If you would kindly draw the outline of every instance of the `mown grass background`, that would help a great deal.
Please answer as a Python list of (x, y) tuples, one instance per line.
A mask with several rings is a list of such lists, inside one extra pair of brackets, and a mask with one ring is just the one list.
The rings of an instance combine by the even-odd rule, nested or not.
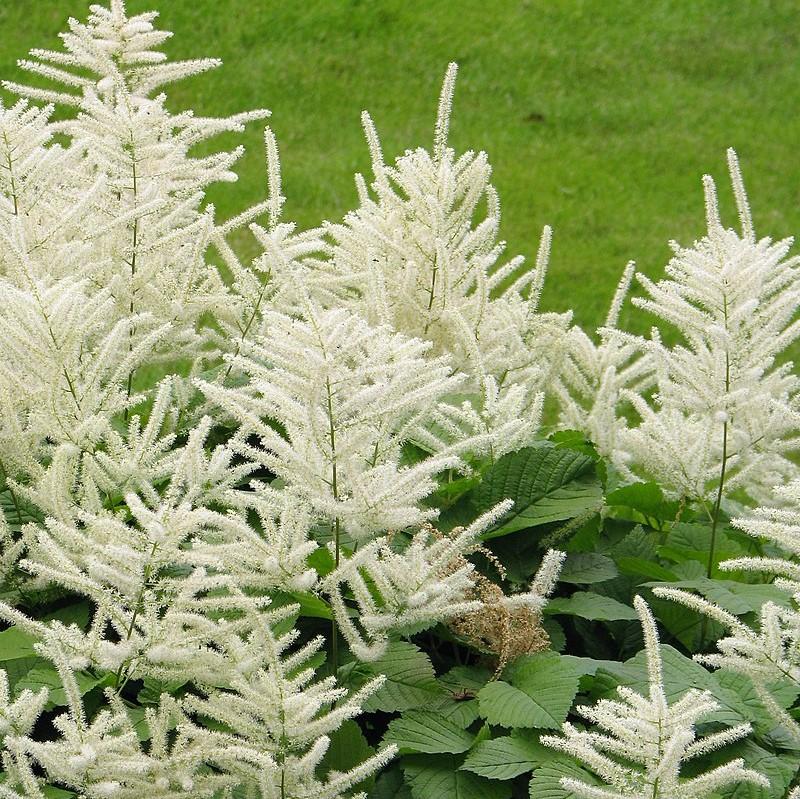
[[(543, 304), (549, 309), (574, 308), (576, 320), (591, 327), (601, 322), (623, 264), (632, 257), (647, 274), (659, 275), (669, 256), (669, 239), (689, 243), (704, 230), (700, 176), (708, 171), (720, 179), (725, 212), (733, 214), (725, 172), (725, 147), (739, 150), (759, 234), (782, 238), (800, 229), (799, 90), (800, 5), (794, 0), (552, 0), (258, 0), (128, 0), (130, 13), (160, 7), (161, 26), (176, 32), (167, 49), (172, 57), (219, 56), (225, 67), (171, 88), (172, 106), (222, 115), (254, 107), (269, 107), (282, 154), (287, 215), (304, 227), (341, 216), (356, 201), (351, 173), (369, 168), (358, 115), (369, 108), (380, 130), (387, 157), (430, 141), (440, 81), (450, 59), (461, 65), (450, 141), (459, 149), (485, 149), (491, 157), (504, 210), (503, 232), (511, 253), (534, 254), (541, 226), (549, 222), (555, 229), (554, 251)], [(21, 79), (14, 62), (32, 47), (54, 46), (68, 16), (86, 17), (88, 3), (81, 0), (0, 0), (0, 76)], [(265, 180), (260, 131), (255, 125), (243, 138), (247, 148), (238, 185), (215, 188), (210, 194), (223, 216), (232, 214), (263, 196)], [(650, 322), (629, 320), (639, 330)]]

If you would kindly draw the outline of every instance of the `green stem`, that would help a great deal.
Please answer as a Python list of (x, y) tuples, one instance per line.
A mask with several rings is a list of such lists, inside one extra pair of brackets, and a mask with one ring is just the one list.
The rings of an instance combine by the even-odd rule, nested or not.
[(707, 566), (707, 577), (711, 578), (715, 565), (715, 550), (718, 524), (726, 474), (727, 456), (728, 422), (723, 423), (723, 438), (722, 461), (717, 495), (713, 511), (711, 536), (709, 556)]
[(15, 216), (19, 215), (16, 181), (15, 178), (13, 166), (14, 162), (11, 157), (11, 147), (6, 133), (3, 134), (3, 139), (6, 149), (7, 169), (9, 173), (11, 193), (12, 197)]
[[(257, 315), (264, 296), (266, 292), (269, 279), (269, 275), (267, 275), (265, 284), (263, 285), (253, 309), (252, 313), (244, 329), (242, 330), (240, 339), (237, 343), (233, 358), (240, 353), (242, 345)], [(233, 365), (231, 361), (224, 375), (224, 379), (228, 377), (232, 369)]]
[(17, 517), (18, 526), (22, 527), (23, 522), (21, 510), (17, 497), (9, 481), (8, 475), (3, 461), (0, 458), (0, 473), (2, 473), (3, 481), (9, 491), (10, 495)]
[[(130, 266), (130, 275), (131, 279), (129, 312), (132, 318), (134, 312), (134, 292), (133, 281), (136, 274), (136, 266), (139, 226), (138, 216), (133, 222), (132, 239), (132, 248)], [(137, 166), (133, 134), (131, 134), (131, 155), (133, 202), (135, 207), (137, 203), (138, 193), (138, 183)], [(131, 398), (135, 368), (129, 372), (127, 383), (127, 399)], [(132, 352), (135, 334), (135, 330), (132, 326), (129, 333), (129, 352)], [(129, 409), (126, 405), (123, 418), (127, 421), (129, 416)]]
[[(152, 561), (154, 557), (158, 546), (158, 542), (154, 542), (151, 549), (148, 561), (143, 570), (143, 580), (136, 601), (132, 616), (126, 632), (125, 641), (130, 640), (136, 621), (142, 607), (145, 591), (152, 572)], [(114, 689), (119, 693), (122, 689), (127, 681), (127, 675), (124, 683), (120, 685), (124, 664), (121, 664), (115, 676), (115, 680)]]
[[(330, 377), (326, 377), (327, 408), (329, 424), (329, 437), (330, 441), (332, 466), (331, 487), (334, 501), (338, 501), (338, 477), (336, 453), (336, 441), (332, 392), (330, 381)], [(338, 669), (339, 658), (338, 647), (338, 630), (335, 618), (331, 619), (331, 649), (332, 671), (335, 676)], [(334, 521), (333, 527), (335, 550), (335, 567), (338, 568), (340, 561), (340, 520), (337, 514)]]

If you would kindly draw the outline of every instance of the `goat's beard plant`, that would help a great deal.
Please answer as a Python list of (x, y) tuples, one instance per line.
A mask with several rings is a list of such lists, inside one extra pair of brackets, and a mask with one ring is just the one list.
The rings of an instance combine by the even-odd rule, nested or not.
[[(269, 196), (232, 220), (219, 223), (203, 198), (210, 183), (233, 180), (239, 149), (196, 158), (193, 145), (267, 116), (262, 110), (218, 120), (169, 111), (161, 87), (219, 65), (211, 59), (170, 63), (158, 49), (170, 35), (154, 28), (155, 12), (129, 17), (121, 0), (92, 8), (87, 23), (70, 20), (63, 51), (36, 50), (19, 66), (63, 89), (4, 84), (23, 99), (0, 111), (0, 575), (0, 612), (13, 662), (25, 657), (31, 676), (12, 664), (0, 672), (1, 799), (43, 799), (48, 796), (277, 799), (362, 795), (397, 753), (414, 799), (462, 795), (447, 782), (459, 767), (465, 795), (510, 796), (512, 779), (537, 766), (545, 750), (531, 737), (498, 736), (496, 727), (558, 728), (578, 691), (575, 662), (591, 677), (611, 661), (557, 655), (600, 618), (575, 593), (551, 611), (586, 617), (572, 628), (543, 618), (566, 557), (547, 542), (567, 538), (571, 584), (587, 585), (619, 575), (609, 555), (624, 514), (602, 540), (600, 490), (656, 479), (658, 500), (632, 509), (634, 518), (666, 534), (682, 514), (693, 523), (707, 514), (712, 533), (703, 564), (707, 582), (679, 586), (707, 590), (717, 569), (715, 545), (728, 499), (763, 500), (770, 487), (795, 476), (798, 381), (790, 364), (774, 365), (797, 336), (800, 279), (787, 242), (756, 241), (736, 157), (730, 164), (742, 225), (741, 235), (721, 227), (712, 181), (705, 180), (709, 234), (691, 248), (678, 248), (663, 282), (640, 279), (649, 297), (636, 303), (679, 328), (684, 345), (630, 335), (616, 326), (635, 268), (626, 267), (598, 345), (564, 315), (538, 311), (552, 234), (546, 227), (533, 270), (518, 257), (500, 265), (499, 204), (485, 153), (457, 154), (447, 143), (456, 67), (447, 70), (430, 152), (420, 147), (387, 164), (371, 117), (363, 115), (374, 180), (356, 179), (360, 206), (341, 222), (302, 232), (283, 219), (277, 141), (265, 131)], [(679, 720), (679, 753), (668, 740), (637, 754), (645, 779), (606, 759), (602, 747), (623, 757), (635, 751), (568, 725), (568, 738), (544, 741), (586, 761), (616, 792), (568, 776), (544, 786), (552, 796), (618, 797), (628, 781), (690, 797), (769, 782), (740, 757), (707, 777), (683, 777), (676, 764), (739, 740), (752, 729), (745, 723), (694, 742), (696, 714)], [(776, 551), (767, 558), (728, 561), (723, 568), (783, 574), (794, 609), (764, 601), (760, 634), (731, 611), (668, 585), (656, 593), (700, 609), (732, 631), (704, 662), (751, 676), (775, 726), (797, 738), (791, 703), (771, 692), (774, 672), (798, 686), (797, 567)], [(628, 691), (620, 729), (617, 702), (583, 714), (630, 739), (669, 712), (653, 616), (638, 598), (650, 668), (649, 699)], [(797, 554), (795, 517), (767, 507), (741, 527)], [(521, 531), (534, 539), (538, 555), (503, 564), (491, 541)], [(232, 242), (248, 227), (264, 252), (246, 265)], [(622, 601), (601, 592), (598, 601), (614, 623), (632, 619)], [(375, 782), (376, 796), (403, 795), (396, 767)], [(541, 415), (548, 397), (557, 404), (559, 431), (545, 441)], [(547, 712), (532, 719), (511, 712), (505, 690)], [(662, 579), (662, 566), (636, 572), (639, 551), (623, 549), (628, 575)], [(486, 765), (487, 752), (510, 753), (524, 768)], [(388, 725), (382, 716), (353, 722), (363, 711), (410, 712)], [(775, 657), (756, 660), (761, 635)], [(621, 652), (636, 638), (615, 629)], [(796, 482), (778, 496), (797, 502)], [(696, 563), (674, 577), (697, 578)], [(718, 707), (706, 692), (702, 711)]]

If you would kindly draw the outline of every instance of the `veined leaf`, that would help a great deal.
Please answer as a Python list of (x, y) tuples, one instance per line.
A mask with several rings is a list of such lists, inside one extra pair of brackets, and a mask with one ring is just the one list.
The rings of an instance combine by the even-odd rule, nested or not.
[(544, 610), (547, 614), (561, 614), (578, 616), (588, 620), (614, 621), (619, 620), (635, 620), (637, 616), (633, 608), (610, 597), (588, 592), (577, 592), (567, 598), (558, 597), (549, 601)]
[(558, 729), (565, 720), (578, 689), (578, 675), (571, 662), (552, 651), (522, 658), (509, 669), (507, 680), (489, 683), (478, 693), (481, 714), (489, 723), (509, 727)]
[(503, 456), (485, 474), (481, 484), (475, 493), (476, 510), (481, 513), (506, 498), (514, 500), (514, 506), (508, 515), (501, 520), (496, 527), (485, 534), (484, 538), (489, 539), (550, 522), (568, 520), (600, 506), (602, 499), (601, 485), (594, 471), (594, 462), (589, 456), (571, 449), (558, 447), (546, 443), (535, 447), (529, 447)]
[(575, 794), (565, 789), (561, 785), (560, 780), (566, 776), (594, 786), (599, 784), (597, 779), (590, 773), (573, 762), (564, 758), (556, 758), (555, 753), (551, 762), (536, 768), (533, 773), (529, 788), (531, 799), (575, 799)]
[(576, 584), (586, 584), (602, 582), (612, 579), (618, 575), (618, 570), (613, 560), (607, 556), (599, 553), (589, 552), (568, 553), (559, 578), (561, 582)]
[(458, 770), (461, 764), (456, 756), (416, 755), (403, 760), (403, 769), (410, 787), (413, 799), (508, 799), (511, 795), (511, 783), (488, 780), (468, 771)]
[(480, 742), (471, 750), (461, 768), (491, 779), (512, 779), (552, 759), (553, 752), (540, 744), (535, 738), (517, 734)]
[(472, 746), (475, 736), (435, 712), (409, 711), (389, 724), (384, 743), (393, 743), (397, 745), (401, 753), (458, 754), (465, 752)]
[(366, 664), (360, 664), (358, 668), (367, 671), (370, 675), (385, 674), (386, 680), (379, 690), (366, 701), (363, 707), (365, 711), (383, 711), (392, 712), (426, 707), (430, 702), (446, 695), (444, 688), (437, 682), (433, 668), (427, 655), (411, 643), (399, 641), (390, 643), (386, 654), (377, 660)]

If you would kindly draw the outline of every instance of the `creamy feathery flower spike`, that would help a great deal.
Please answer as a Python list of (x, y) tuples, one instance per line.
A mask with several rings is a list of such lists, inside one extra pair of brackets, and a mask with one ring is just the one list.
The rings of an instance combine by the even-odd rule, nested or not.
[[(337, 624), (358, 660), (375, 660), (385, 653), (390, 631), (407, 627), (428, 626), (478, 609), (481, 603), (473, 597), (473, 565), (463, 558), (480, 546), (480, 535), (511, 509), (513, 502), (507, 499), (482, 515), (465, 529), (456, 528), (448, 537), (424, 525), (412, 538), (406, 547), (398, 551), (390, 537), (382, 537), (360, 548), (323, 579), (321, 588), (329, 597)], [(345, 598), (351, 592), (359, 611), (356, 621), (351, 618)]]
[(582, 730), (568, 722), (563, 725), (563, 736), (542, 736), (542, 743), (574, 757), (603, 782), (601, 787), (570, 777), (561, 778), (561, 787), (584, 799), (709, 799), (723, 789), (741, 784), (748, 784), (768, 788), (770, 782), (763, 774), (745, 767), (742, 759), (738, 758), (705, 772), (689, 777), (682, 774), (683, 766), (693, 759), (746, 737), (751, 729), (750, 724), (743, 724), (701, 737), (696, 734), (696, 724), (721, 706), (709, 692), (690, 689), (676, 702), (669, 702), (664, 691), (663, 668), (655, 619), (644, 600), (637, 595), (634, 604), (643, 629), (649, 687), (648, 695), (644, 696), (624, 686), (618, 687), (619, 700), (602, 699), (593, 707), (579, 707), (578, 712), (599, 729)]
[[(105, 691), (105, 706), (90, 716), (83, 704), (71, 657), (55, 645), (40, 648), (56, 665), (66, 696), (67, 710), (52, 721), (59, 738), (40, 742), (29, 735), (48, 696), (46, 687), (35, 697), (26, 691), (2, 715), (7, 721), (4, 761), (6, 776), (0, 796), (40, 797), (45, 781), (71, 788), (89, 799), (199, 799), (236, 789), (244, 795), (264, 799), (277, 799), (282, 785), (285, 795), (310, 795), (336, 799), (351, 795), (352, 787), (378, 771), (395, 755), (395, 747), (388, 747), (345, 772), (332, 772), (323, 780), (316, 773), (334, 732), (343, 722), (359, 714), (361, 704), (381, 685), (379, 677), (351, 695), (336, 686), (334, 677), (313, 681), (314, 669), (307, 664), (322, 643), (318, 640), (291, 651), (297, 632), (275, 635), (270, 620), (242, 596), (242, 607), (251, 623), (245, 636), (232, 627), (219, 636), (220, 651), (227, 660), (226, 673), (230, 686), (224, 690), (208, 687), (206, 696), (190, 696), (183, 701), (162, 694), (157, 706), (145, 710), (149, 741), (145, 747), (125, 703), (111, 688)], [(225, 727), (213, 732), (200, 719), (217, 719)]]
[[(17, 239), (33, 260), (37, 280), (51, 273), (51, 264), (75, 263), (70, 254), (82, 245), (81, 277), (91, 277), (93, 287), (110, 287), (119, 317), (131, 316), (144, 310), (173, 329), (169, 349), (156, 354), (169, 359), (205, 360), (214, 349), (215, 333), (201, 324), (204, 313), (228, 314), (230, 296), (215, 267), (205, 261), (205, 253), (216, 230), (210, 211), (201, 209), (208, 184), (237, 179), (231, 169), (242, 149), (203, 156), (194, 155), (193, 146), (225, 131), (241, 131), (248, 121), (263, 118), (269, 113), (261, 110), (219, 119), (198, 117), (189, 112), (173, 114), (166, 110), (164, 94), (155, 94), (158, 87), (220, 65), (216, 59), (170, 62), (157, 48), (171, 35), (154, 29), (155, 12), (128, 16), (123, 3), (116, 1), (108, 8), (93, 5), (87, 23), (70, 20), (70, 31), (62, 36), (64, 51), (35, 50), (20, 67), (68, 87), (57, 92), (5, 82), (6, 88), (22, 96), (75, 107), (78, 116), (48, 125), (33, 143), (56, 131), (68, 137), (66, 169), (59, 173), (59, 190), (43, 204), (51, 218), (44, 225), (38, 213), (40, 231), (32, 235), (22, 212), (0, 221), (0, 239), (4, 223), (29, 234)], [(25, 187), (26, 158), (9, 161), (13, 186)], [(136, 347), (141, 328), (131, 325), (129, 336)], [(77, 198), (73, 203), (51, 204), (59, 195)], [(27, 203), (24, 193), (17, 192), (22, 207)], [(62, 148), (50, 146), (48, 150), (58, 156)], [(26, 118), (29, 128), (42, 125)]]
[(639, 344), (655, 366), (656, 388), (652, 402), (634, 391), (625, 392), (641, 419), (639, 425), (619, 431), (616, 464), (629, 479), (644, 476), (655, 479), (672, 494), (705, 501), (721, 490), (723, 496), (738, 489), (758, 501), (766, 501), (770, 487), (799, 475), (791, 454), (798, 449), (797, 424), (800, 401), (800, 379), (790, 363), (780, 363), (788, 347), (800, 336), (796, 310), (800, 302), (800, 270), (797, 257), (787, 257), (793, 239), (774, 242), (768, 238), (756, 239), (736, 154), (731, 149), (727, 157), (741, 224), (741, 233), (722, 227), (714, 183), (708, 175), (704, 179), (708, 230), (705, 236), (689, 248), (673, 244), (675, 255), (666, 267), (667, 278), (656, 283), (641, 274), (637, 277), (648, 295), (632, 302), (677, 329), (682, 342), (668, 348), (657, 338)]
[(219, 732), (197, 724), (185, 725), (186, 736), (206, 754), (208, 762), (240, 779), (242, 784), (260, 790), (252, 795), (269, 799), (280, 796), (317, 796), (332, 799), (346, 795), (357, 784), (384, 766), (397, 753), (394, 746), (387, 747), (345, 773), (331, 772), (324, 781), (316, 777), (316, 771), (330, 743), (330, 735), (345, 721), (359, 714), (362, 704), (385, 682), (383, 677), (377, 677), (352, 694), (337, 686), (333, 676), (314, 681), (314, 668), (308, 663), (322, 645), (322, 639), (315, 639), (295, 650), (290, 650), (298, 636), (297, 630), (277, 636), (269, 626), (258, 622), (259, 611), (254, 607), (252, 629), (244, 639), (232, 629), (228, 637), (220, 636), (220, 647), (232, 658), (227, 680), (230, 689), (208, 691), (207, 696), (189, 696), (184, 704), (186, 711), (220, 723)]
[[(153, 349), (171, 331), (168, 324), (159, 324), (146, 312), (120, 319), (116, 315), (111, 290), (92, 292), (86, 282), (65, 279), (55, 283), (33, 282), (26, 288), (18, 288), (0, 279), (0, 288), (4, 299), (0, 313), (1, 358), (0, 363), (0, 455), (8, 476), (36, 477), (54, 444), (69, 444), (79, 451), (91, 450), (110, 428), (112, 417), (128, 409), (137, 398), (128, 396), (125, 387), (128, 374), (148, 359)], [(131, 330), (137, 329), (136, 339), (131, 341)]]
[(447, 354), (470, 379), (465, 387), (474, 409), (488, 430), (494, 429), (514, 412), (526, 423), (508, 447), (525, 446), (539, 430), (542, 398), (562, 356), (569, 315), (539, 313), (538, 304), (550, 250), (551, 230), (545, 226), (534, 269), (525, 269), (521, 256), (501, 264), (505, 243), (499, 240), (500, 208), (486, 153), (467, 152), (459, 157), (447, 143), (456, 73), (456, 64), (449, 65), (440, 97), (432, 150), (409, 150), (391, 165), (386, 164), (374, 124), (366, 111), (362, 117), (375, 175), (370, 192), (362, 176), (357, 176), (360, 206), (339, 224), (326, 225), (329, 254), (307, 260), (296, 272), (317, 301), (327, 307), (350, 307), (373, 324), (386, 324), (404, 334), (430, 341), (433, 355)]
[(777, 684), (788, 683), (800, 689), (800, 609), (800, 592), (794, 596), (794, 607), (785, 607), (770, 601), (763, 603), (753, 626), (746, 624), (734, 615), (702, 597), (687, 591), (665, 587), (655, 587), (652, 592), (659, 598), (671, 600), (702, 614), (725, 627), (728, 633), (716, 642), (716, 653), (695, 655), (694, 659), (708, 666), (725, 669), (747, 676), (751, 679), (762, 702), (778, 724), (782, 725), (795, 740), (800, 742), (800, 725), (778, 702), (772, 692)]
[[(277, 141), (271, 129), (267, 127), (264, 132), (268, 197), (215, 229), (213, 242), (231, 276), (231, 297), (226, 310), (218, 309), (217, 318), (225, 333), (220, 345), (235, 356), (240, 353), (243, 342), (264, 332), (263, 327), (265, 314), (271, 310), (293, 311), (305, 293), (297, 291), (297, 278), (305, 268), (305, 263), (327, 251), (319, 230), (297, 231), (295, 223), (282, 221), (281, 214), (285, 198), (282, 193), (280, 162)], [(226, 238), (247, 226), (263, 252), (246, 266)], [(233, 371), (235, 364), (230, 361), (224, 373), (225, 378)], [(267, 226), (257, 224), (256, 219), (267, 214)]]
[[(229, 445), (234, 451), (274, 472), (309, 502), (317, 515), (336, 523), (357, 539), (366, 540), (389, 530), (414, 526), (436, 515), (435, 509), (421, 507), (421, 501), (435, 489), (434, 477), (444, 470), (463, 467), (462, 455), (485, 452), (493, 440), (485, 433), (458, 435), (458, 419), (440, 436), (431, 428), (449, 413), (445, 401), (464, 384), (445, 357), (429, 358), (430, 343), (408, 338), (385, 327), (373, 327), (347, 309), (322, 310), (308, 303), (303, 319), (272, 312), (267, 315), (266, 334), (242, 345), (242, 353), (230, 358), (235, 367), (250, 378), (246, 385), (228, 388), (199, 379), (196, 384), (209, 399), (240, 424)], [(420, 438), (434, 453), (411, 465), (402, 464), (403, 446)]]
[(559, 401), (559, 427), (581, 431), (595, 444), (599, 453), (605, 457), (615, 458), (618, 434), (626, 427), (625, 418), (620, 415), (621, 395), (626, 390), (639, 394), (651, 387), (654, 380), (652, 359), (642, 352), (639, 342), (617, 328), (619, 315), (635, 273), (635, 265), (632, 261), (627, 264), (616, 290), (604, 324), (598, 331), (599, 343), (595, 343), (580, 327), (575, 326), (569, 329), (565, 358), (550, 388)]
[(734, 519), (731, 524), (757, 539), (768, 539), (786, 552), (789, 557), (746, 557), (727, 560), (720, 563), (720, 569), (727, 571), (743, 570), (769, 573), (777, 576), (776, 584), (793, 594), (800, 594), (800, 479), (796, 479), (787, 485), (774, 487), (774, 495), (779, 507), (759, 507), (746, 516)]

